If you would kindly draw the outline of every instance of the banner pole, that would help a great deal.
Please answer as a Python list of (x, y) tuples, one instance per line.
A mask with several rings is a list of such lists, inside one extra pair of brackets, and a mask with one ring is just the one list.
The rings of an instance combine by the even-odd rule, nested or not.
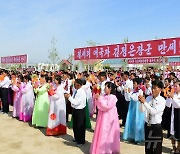
[(165, 72), (165, 57), (162, 56), (163, 64), (163, 80), (164, 82)]
[(89, 75), (89, 58), (88, 60), (88, 71), (87, 69)]

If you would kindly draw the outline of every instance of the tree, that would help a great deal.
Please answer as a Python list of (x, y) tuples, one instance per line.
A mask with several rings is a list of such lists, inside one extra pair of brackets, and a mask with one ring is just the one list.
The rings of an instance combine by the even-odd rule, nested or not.
[[(100, 45), (101, 44), (97, 42), (92, 40), (90, 40), (86, 41), (86, 42), (89, 47), (94, 46)], [(87, 70), (89, 73), (89, 60), (86, 61), (88, 61)]]
[[(122, 62), (122, 66), (123, 70), (127, 70), (127, 60), (125, 58)], [(123, 39), (123, 43), (128, 43), (129, 41), (128, 37)]]
[(125, 38), (123, 39), (123, 43), (125, 43), (129, 42), (128, 36), (127, 38)]
[(88, 44), (86, 45), (91, 46), (96, 46), (101, 44), (97, 42), (92, 40), (89, 40), (85, 42)]
[(57, 40), (55, 37), (53, 37), (51, 43), (51, 48), (52, 49), (48, 50), (49, 54), (48, 58), (49, 58), (53, 65), (53, 69), (55, 69), (55, 64), (57, 64), (58, 63), (60, 58), (59, 57), (58, 52), (56, 47), (55, 47)]
[(159, 37), (155, 36), (155, 40), (159, 39), (157, 38)]

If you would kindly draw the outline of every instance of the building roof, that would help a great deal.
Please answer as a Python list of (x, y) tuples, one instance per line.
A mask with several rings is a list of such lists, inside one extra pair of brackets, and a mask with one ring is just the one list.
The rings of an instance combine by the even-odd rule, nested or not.
[(60, 62), (60, 64), (64, 63), (69, 66), (69, 65), (73, 65), (67, 60), (63, 60)]
[[(122, 63), (124, 59), (108, 59), (106, 60), (105, 60), (101, 63), (105, 65), (108, 64), (121, 64)], [(168, 57), (168, 62), (180, 62), (180, 57)]]
[(96, 59), (92, 59), (90, 60), (82, 60), (80, 61), (84, 64), (88, 64), (89, 62), (89, 65), (93, 65), (93, 64), (101, 62), (102, 60), (97, 59), (99, 60)]
[(105, 60), (102, 64), (121, 64), (123, 60), (124, 59), (109, 59)]
[(168, 57), (168, 62), (180, 62), (180, 57)]

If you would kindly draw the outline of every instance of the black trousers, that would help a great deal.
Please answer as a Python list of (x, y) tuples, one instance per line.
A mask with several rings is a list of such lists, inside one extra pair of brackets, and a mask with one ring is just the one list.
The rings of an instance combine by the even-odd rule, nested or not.
[(161, 124), (156, 124), (149, 126), (148, 127), (147, 123), (145, 123), (145, 153), (148, 154), (161, 154), (162, 152), (162, 145), (163, 137), (162, 128)]
[(86, 119), (85, 108), (81, 109), (73, 109), (73, 114), (72, 112), (73, 120), (73, 127), (74, 137), (77, 143), (80, 144), (84, 144), (85, 142), (85, 137), (86, 123)]
[[(0, 86), (0, 101), (2, 97), (2, 88)], [(0, 102), (0, 111), (1, 109), (2, 104)]]
[(1, 93), (2, 107), (2, 112), (8, 113), (9, 112), (9, 108), (8, 97), (8, 88), (3, 88), (1, 89)]
[(126, 120), (127, 115), (129, 106), (129, 101), (126, 101), (124, 98), (123, 103), (123, 114), (122, 121), (122, 125), (125, 126)]
[(121, 93), (121, 92), (116, 91), (116, 96), (118, 100), (116, 104), (117, 109), (118, 113), (119, 119), (123, 119), (123, 110), (124, 112), (123, 107), (123, 101), (121, 101), (125, 98), (124, 97)]
[(66, 103), (66, 122), (70, 121), (69, 120), (69, 114), (72, 114), (72, 109), (70, 101), (67, 99), (65, 99)]
[(179, 143), (180, 141), (180, 109), (178, 108), (174, 108), (174, 123), (175, 137), (178, 141)]

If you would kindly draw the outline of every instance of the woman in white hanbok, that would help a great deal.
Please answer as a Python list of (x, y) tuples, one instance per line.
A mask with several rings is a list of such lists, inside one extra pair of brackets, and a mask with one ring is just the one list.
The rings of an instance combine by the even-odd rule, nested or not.
[(32, 116), (34, 105), (35, 98), (34, 95), (33, 87), (31, 83), (31, 79), (30, 75), (26, 75), (25, 77), (24, 75), (24, 81), (25, 85), (23, 89), (22, 90), (22, 101), (20, 113), (20, 120), (24, 121), (25, 122), (30, 122), (32, 120)]
[(63, 135), (67, 133), (66, 122), (66, 104), (64, 96), (64, 88), (62, 84), (61, 83), (61, 78), (60, 76), (56, 76), (54, 81), (56, 85), (55, 89), (54, 87), (54, 92), (55, 93), (51, 92), (50, 101), (50, 107), (48, 121), (48, 126), (46, 130), (46, 135), (49, 136)]

